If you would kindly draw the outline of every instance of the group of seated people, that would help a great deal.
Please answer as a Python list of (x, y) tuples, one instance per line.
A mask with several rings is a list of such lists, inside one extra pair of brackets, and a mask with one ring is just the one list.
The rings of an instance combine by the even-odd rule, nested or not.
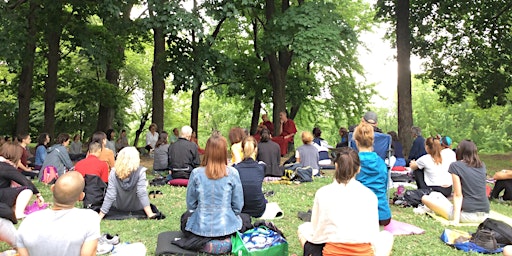
[[(101, 219), (124, 212), (139, 213), (150, 219), (161, 219), (162, 215), (150, 203), (147, 191), (146, 168), (141, 166), (139, 152), (135, 147), (124, 147), (114, 160), (113, 152), (106, 147), (107, 136), (101, 131), (93, 135), (86, 158), (71, 166), (67, 166), (67, 159), (61, 153), (69, 143), (70, 135), (62, 134), (57, 137), (57, 146), (48, 154), (47, 161), (56, 162), (57, 157), (63, 157), (61, 165), (56, 165), (60, 176), (52, 187), (54, 204), (52, 208), (24, 216), (22, 211), (34, 194), (41, 205), (44, 201), (37, 188), (16, 169), (24, 151), (16, 144), (7, 141), (0, 149), (0, 217), (13, 223), (24, 217), (15, 241), (12, 237), (0, 237), (18, 248), (20, 255), (89, 255), (96, 250)], [(262, 191), (264, 176), (282, 176), (279, 166), (283, 148), (272, 140), (271, 131), (264, 126), (259, 132), (259, 141), (252, 136), (244, 136), (241, 129), (231, 129), (229, 136), (231, 143), (231, 163), (228, 162), (228, 141), (219, 133), (213, 133), (207, 141), (203, 159), (199, 160), (198, 145), (190, 141), (193, 129), (184, 125), (176, 142), (169, 144), (166, 132), (160, 133), (154, 149), (154, 171), (173, 177), (187, 179), (186, 212), (181, 215), (181, 227), (185, 237), (177, 244), (185, 248), (212, 253), (210, 243), (216, 243), (215, 253), (228, 253), (231, 249), (226, 240), (235, 232), (244, 229), (244, 225), (252, 217), (261, 217), (265, 211), (267, 201)], [(388, 184), (388, 165), (373, 149), (376, 127), (376, 116), (365, 116), (357, 127), (352, 128), (357, 151), (348, 147), (348, 138), (344, 141), (346, 129), (340, 131), (342, 138), (333, 160), (335, 168), (333, 183), (320, 188), (315, 195), (310, 221), (299, 226), (299, 238), (304, 248), (304, 255), (390, 255), (393, 244), (393, 236), (379, 227), (390, 224), (392, 216), (387, 196)], [(479, 159), (476, 145), (470, 140), (461, 140), (455, 152), (451, 148), (451, 139), (447, 137), (428, 137), (423, 144), (425, 154), (410, 159), (409, 166), (414, 171), (418, 187), (433, 190), (430, 194), (423, 197), (422, 202), (434, 212), (456, 224), (460, 222), (481, 222), (488, 217), (490, 208), (486, 190), (486, 165)], [(315, 128), (312, 133), (304, 132), (300, 135), (304, 144), (296, 149), (295, 155), (296, 161), (318, 170), (326, 143), (322, 142), (320, 128)], [(108, 185), (104, 200), (97, 214), (88, 210), (74, 208), (75, 203), (84, 197), (85, 179), (87, 175), (97, 176)], [(512, 171), (504, 170), (494, 176), (497, 182), (491, 197), (498, 197), (501, 190), (506, 190), (503, 199), (510, 199)], [(40, 241), (49, 239), (67, 242), (58, 244), (48, 243), (41, 247)], [(21, 187), (10, 187), (11, 180), (19, 183)], [(49, 157), (55, 149), (57, 153), (55, 158)], [(416, 138), (421, 137), (421, 131), (416, 130)], [(73, 233), (64, 232), (72, 226)], [(70, 221), (80, 217), (81, 222)], [(510, 246), (503, 255), (509, 255)], [(453, 194), (453, 204), (448, 198)]]

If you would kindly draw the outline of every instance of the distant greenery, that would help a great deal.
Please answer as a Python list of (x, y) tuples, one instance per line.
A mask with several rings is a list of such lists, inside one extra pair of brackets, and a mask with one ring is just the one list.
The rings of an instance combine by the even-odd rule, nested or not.
[[(141, 242), (147, 247), (147, 255), (154, 255), (158, 234), (162, 232), (179, 230), (180, 226), (179, 222), (181, 214), (186, 210), (185, 196), (186, 188), (169, 186), (155, 187), (150, 186), (147, 191), (160, 190), (165, 194), (163, 198), (150, 199), (168, 218), (159, 221), (149, 220), (128, 220), (116, 221), (102, 220), (101, 225), (101, 233), (119, 234), (122, 242)], [(284, 213), (284, 217), (273, 221), (277, 227), (283, 231), (289, 243), (289, 254), (302, 255), (302, 249), (297, 237), (297, 228), (302, 222), (297, 216), (298, 211), (306, 211), (312, 207), (314, 195), (317, 189), (332, 182), (332, 171), (326, 171), (326, 178), (317, 178), (311, 183), (305, 183), (298, 185), (263, 184), (264, 191), (274, 190), (275, 195), (268, 198), (269, 202), (278, 202)], [(427, 231), (422, 235), (400, 236), (394, 238), (393, 255), (459, 255), (464, 254), (444, 244), (439, 238), (445, 227), (434, 221), (430, 217), (413, 214), (413, 208), (404, 208), (391, 206), (394, 219), (415, 225)], [(511, 155), (492, 155), (482, 154), (481, 158), (488, 165), (488, 175), (498, 170), (512, 167)], [(491, 209), (511, 217), (510, 204), (497, 203), (493, 201), (491, 205)], [(37, 187), (41, 190), (45, 198), (51, 199), (49, 187), (36, 182)], [(456, 227), (455, 229), (467, 231), (474, 231), (477, 227)], [(0, 241), (0, 251), (7, 250), (8, 246)], [(146, 159), (145, 164), (150, 166), (151, 162)], [(148, 175), (148, 179), (153, 178)]]

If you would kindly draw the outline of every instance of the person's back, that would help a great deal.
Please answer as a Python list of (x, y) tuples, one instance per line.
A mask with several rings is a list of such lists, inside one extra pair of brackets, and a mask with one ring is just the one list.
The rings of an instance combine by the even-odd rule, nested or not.
[(88, 209), (80, 209), (74, 208), (75, 202), (83, 198), (84, 179), (78, 172), (68, 172), (60, 177), (52, 188), (54, 196), (54, 204), (52, 208), (36, 212), (31, 214), (24, 219), (18, 230), (17, 243), (18, 251), (20, 256), (43, 256), (50, 255), (61, 256), (95, 255), (96, 251), (97, 241), (100, 236), (100, 220), (96, 212)]
[(55, 145), (54, 145), (48, 149), (48, 153), (45, 160), (42, 165), (41, 170), (43, 170), (47, 166), (52, 166), (56, 167), (57, 170), (59, 175), (63, 175), (65, 171), (73, 167), (73, 164), (69, 156), (69, 155), (65, 146), (61, 144), (57, 144)]
[(190, 141), (192, 133), (192, 128), (188, 126), (183, 126), (181, 132), (181, 137), (174, 143), (169, 146), (168, 152), (169, 169), (173, 170), (173, 178), (179, 178), (175, 176), (175, 169), (187, 169), (188, 176), (192, 170), (200, 164), (198, 146), (194, 143)]
[(265, 163), (265, 176), (270, 176), (279, 177), (283, 176), (283, 171), (279, 168), (281, 159), (281, 155), (279, 145), (271, 140), (271, 133), (267, 128), (263, 128), (260, 133), (261, 140), (258, 144), (258, 150), (256, 160), (261, 161)]
[(75, 171), (79, 172), (85, 177), (86, 174), (95, 175), (100, 177), (102, 181), (106, 183), (108, 182), (109, 168), (108, 164), (105, 162), (100, 160), (99, 157), (102, 149), (100, 144), (96, 142), (93, 142), (89, 144), (88, 156), (84, 159), (77, 162), (75, 166)]
[(450, 165), (449, 173), (457, 175), (460, 179), (460, 183), (462, 187), (462, 193), (463, 197), (461, 210), (465, 212), (489, 212), (489, 202), (486, 195), (486, 169), (485, 165), (479, 168), (475, 167), (468, 166), (465, 162), (461, 161), (456, 161)]
[(154, 153), (154, 158), (153, 169), (156, 170), (166, 170), (169, 165), (169, 161), (168, 163), (169, 157), (168, 152), (170, 144), (162, 144), (155, 148)]
[(319, 166), (319, 157), (317, 148), (313, 144), (313, 135), (309, 132), (302, 132), (301, 137), (304, 144), (297, 148), (295, 156), (298, 162), (303, 166), (308, 166), (312, 167), (314, 176), (317, 172), (318, 174)]
[(266, 208), (266, 201), (262, 191), (262, 184), (265, 174), (265, 164), (256, 162), (254, 158), (257, 150), (257, 143), (255, 137), (249, 136), (242, 141), (243, 156), (244, 160), (232, 167), (238, 170), (241, 182), (243, 188), (244, 204), (242, 211), (242, 213), (246, 213), (254, 217), (258, 217), (262, 216)]

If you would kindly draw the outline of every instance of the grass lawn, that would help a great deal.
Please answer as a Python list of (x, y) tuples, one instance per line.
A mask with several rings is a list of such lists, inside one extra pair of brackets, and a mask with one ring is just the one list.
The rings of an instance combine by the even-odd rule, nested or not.
[[(166, 186), (159, 187), (149, 187), (147, 191), (160, 190), (165, 194), (163, 198), (149, 199), (168, 217), (163, 220), (130, 220), (116, 221), (102, 220), (101, 227), (101, 233), (119, 234), (122, 241), (143, 242), (147, 248), (147, 255), (154, 255), (158, 234), (165, 231), (178, 230), (180, 226), (179, 221), (181, 215), (186, 209), (185, 197), (186, 188)], [(302, 255), (302, 250), (296, 234), (297, 228), (302, 222), (297, 216), (297, 211), (306, 211), (312, 207), (314, 195), (317, 189), (332, 182), (332, 171), (326, 171), (326, 178), (321, 178), (309, 183), (287, 185), (271, 184), (263, 184), (264, 191), (273, 190), (275, 195), (268, 198), (269, 202), (277, 202), (284, 211), (284, 218), (272, 221), (285, 233), (289, 243), (289, 254)], [(413, 209), (393, 206), (392, 211), (394, 219), (415, 225), (426, 230), (425, 234), (395, 237), (395, 242), (393, 248), (393, 255), (466, 255), (464, 253), (445, 245), (439, 238), (445, 227), (434, 221), (426, 215), (417, 215), (413, 213)], [(482, 160), (487, 164), (489, 175), (504, 168), (512, 168), (512, 154), (504, 154), (500, 155), (481, 155)], [(510, 204), (491, 202), (491, 209), (512, 217), (512, 213)], [(35, 183), (47, 199), (51, 198), (49, 187), (39, 183)], [(474, 231), (477, 227), (459, 227), (455, 229), (470, 231)], [(0, 243), (0, 251), (10, 249), (5, 243)], [(151, 168), (151, 161), (145, 158), (142, 164)], [(153, 176), (148, 176), (149, 181)]]

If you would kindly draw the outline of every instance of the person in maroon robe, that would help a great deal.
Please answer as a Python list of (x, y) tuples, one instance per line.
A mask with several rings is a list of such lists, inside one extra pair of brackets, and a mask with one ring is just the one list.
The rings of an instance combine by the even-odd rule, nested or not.
[(287, 118), (287, 113), (283, 111), (279, 113), (280, 119), (280, 123), (279, 136), (273, 137), (272, 140), (278, 144), (279, 144), (281, 152), (281, 156), (287, 155), (288, 145), (291, 141), (292, 142), (297, 131), (296, 126), (293, 120)]

